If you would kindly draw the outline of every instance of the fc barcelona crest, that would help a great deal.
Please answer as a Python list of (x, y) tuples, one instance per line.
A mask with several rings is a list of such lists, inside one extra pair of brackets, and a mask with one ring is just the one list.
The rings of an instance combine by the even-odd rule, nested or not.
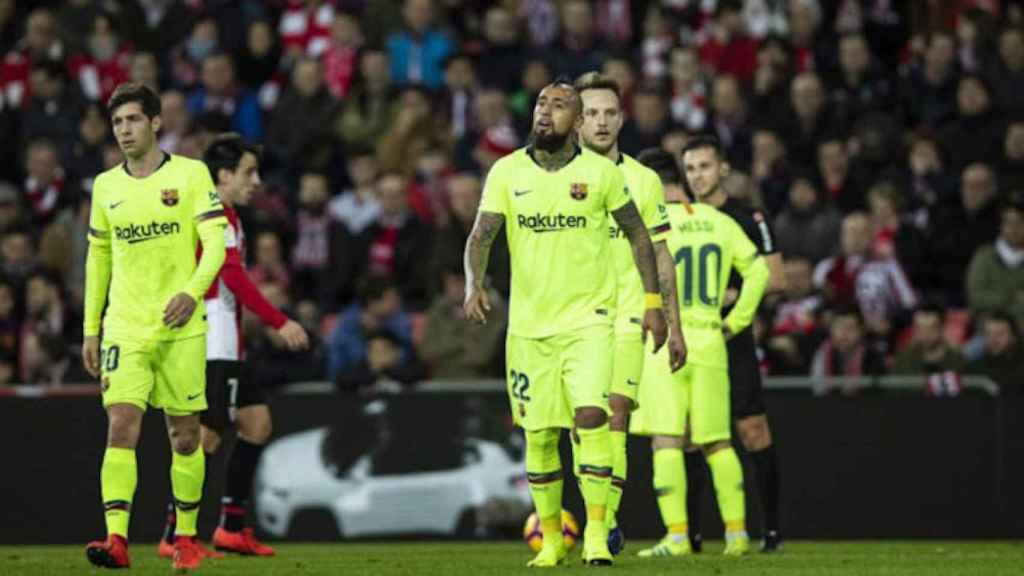
[(174, 206), (178, 203), (179, 199), (179, 195), (177, 189), (163, 189), (161, 192), (161, 198), (163, 203), (167, 206)]
[(580, 201), (584, 200), (587, 196), (587, 183), (573, 183), (570, 187), (570, 194), (573, 199)]

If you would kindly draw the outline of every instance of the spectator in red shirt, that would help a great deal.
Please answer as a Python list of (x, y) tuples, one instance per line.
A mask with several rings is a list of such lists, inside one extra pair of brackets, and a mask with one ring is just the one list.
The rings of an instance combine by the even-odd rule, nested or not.
[(30, 96), (29, 76), (33, 62), (42, 59), (49, 59), (63, 63), (64, 49), (57, 35), (57, 26), (53, 14), (45, 8), (39, 8), (29, 15), (25, 24), (25, 34), (15, 47), (5, 57), (0, 67), (0, 99), (7, 107), (18, 108), (26, 105)]
[(133, 50), (131, 46), (122, 42), (115, 22), (110, 14), (98, 13), (93, 19), (91, 29), (87, 39), (85, 52), (71, 57), (69, 64), (73, 76), (78, 82), (83, 94), (91, 101), (107, 102), (116, 87), (129, 79), (131, 67)]
[(32, 222), (44, 227), (70, 199), (65, 179), (65, 173), (60, 161), (59, 151), (54, 143), (48, 140), (39, 139), (31, 142), (26, 150), (26, 168), (27, 176), (24, 186), (24, 191), (29, 205)]
[(287, 0), (286, 5), (279, 22), (278, 33), (285, 51), (290, 58), (303, 54), (314, 57), (321, 55), (328, 46), (331, 34), (330, 29), (335, 16), (335, 10), (332, 0)]
[(847, 396), (857, 394), (862, 386), (852, 382), (833, 384), (824, 378), (845, 377), (859, 377), (882, 374), (884, 370), (884, 360), (873, 350), (865, 344), (863, 322), (859, 312), (855, 307), (845, 307), (837, 310), (832, 314), (830, 325), (830, 336), (817, 350), (813, 358), (810, 376), (815, 379), (813, 386), (815, 394), (822, 395), (836, 390)]
[(321, 56), (324, 66), (327, 86), (332, 95), (340, 100), (348, 95), (355, 75), (358, 62), (358, 52), (364, 41), (362, 32), (357, 18), (351, 14), (340, 12), (335, 15), (330, 29), (331, 31), (330, 42)]
[(714, 19), (707, 28), (708, 36), (700, 46), (699, 52), (702, 63), (715, 73), (735, 75), (743, 84), (749, 84), (752, 80), (757, 64), (757, 42), (747, 35), (742, 14), (742, 3), (737, 0), (720, 0), (717, 5)]

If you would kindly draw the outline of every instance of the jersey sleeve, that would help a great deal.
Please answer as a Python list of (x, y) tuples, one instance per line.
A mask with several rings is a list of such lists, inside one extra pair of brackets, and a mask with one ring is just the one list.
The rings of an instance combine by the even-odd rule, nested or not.
[(668, 213), (664, 201), (664, 191), (659, 177), (651, 178), (649, 173), (643, 184), (646, 188), (644, 196), (645, 200), (644, 205), (640, 209), (643, 220), (650, 233), (652, 242), (657, 242), (667, 239), (671, 226), (668, 219)]
[(757, 210), (745, 211), (742, 218), (737, 218), (737, 222), (739, 223), (747, 237), (753, 242), (760, 254), (765, 255), (773, 254), (779, 251), (775, 240), (773, 231), (764, 212)]
[(88, 237), (89, 243), (109, 247), (111, 242), (110, 235), (110, 228), (102, 198), (102, 190), (101, 179), (98, 178), (94, 184), (94, 189), (90, 211), (90, 215)]
[(197, 227), (214, 226), (227, 226), (225, 211), (208, 170), (203, 164), (197, 163), (190, 181), (190, 188), (189, 192), (193, 203), (193, 214)]
[(93, 199), (90, 210), (90, 222), (88, 234), (89, 247), (86, 260), (83, 330), (83, 335), (87, 337), (99, 335), (101, 327), (103, 310), (105, 306), (112, 272), (112, 260), (109, 222), (106, 217), (105, 208), (102, 201), (101, 186), (98, 180), (94, 188)]
[(725, 318), (724, 322), (734, 334), (741, 331), (751, 324), (768, 283), (769, 272), (766, 262), (759, 252), (759, 248), (755, 246), (744, 230), (737, 224), (730, 222), (728, 238), (732, 255), (732, 265), (743, 279), (738, 298), (733, 308)]
[(487, 175), (481, 200), (479, 207), (479, 211), (500, 214), (507, 216), (509, 211), (508, 208), (508, 180), (502, 167), (503, 163), (499, 162), (491, 170)]
[(609, 161), (604, 172), (604, 177), (602, 181), (604, 202), (605, 208), (608, 212), (614, 212), (628, 203), (631, 199), (625, 183), (624, 175), (620, 169)]

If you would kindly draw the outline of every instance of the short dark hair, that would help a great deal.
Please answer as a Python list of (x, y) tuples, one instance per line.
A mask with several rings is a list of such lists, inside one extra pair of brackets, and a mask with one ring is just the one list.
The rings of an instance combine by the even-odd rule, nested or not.
[(1007, 194), (1008, 198), (1003, 204), (999, 214), (1004, 215), (1008, 212), (1013, 211), (1024, 217), (1024, 192), (1020, 191), (1013, 191)]
[(858, 306), (854, 304), (839, 304), (832, 308), (832, 316), (833, 320), (842, 317), (853, 317), (862, 327), (864, 323), (863, 315)]
[(203, 160), (207, 167), (215, 184), (219, 183), (218, 176), (220, 169), (235, 171), (246, 153), (251, 153), (259, 159), (262, 151), (260, 146), (249, 143), (238, 133), (225, 133), (215, 137), (209, 145), (203, 155)]
[(916, 308), (914, 315), (919, 314), (918, 313), (937, 316), (939, 318), (940, 324), (945, 322), (945, 309), (936, 302), (925, 302)]
[(609, 76), (596, 72), (588, 72), (578, 77), (574, 83), (573, 86), (577, 93), (581, 95), (588, 90), (609, 90), (613, 92), (618, 100), (621, 102), (621, 89), (617, 82)]
[(678, 165), (672, 154), (659, 147), (653, 147), (642, 150), (636, 158), (640, 163), (654, 171), (659, 177), (663, 184), (682, 184), (682, 177)]
[(371, 302), (379, 300), (390, 290), (397, 287), (390, 277), (379, 275), (370, 275), (359, 281), (357, 288), (357, 298), (358, 302), (361, 306), (365, 306)]
[(135, 102), (140, 104), (143, 114), (151, 119), (161, 114), (161, 100), (154, 90), (143, 84), (135, 82), (126, 82), (117, 86), (107, 103), (107, 110), (109, 115), (113, 115), (118, 108), (128, 103)]
[(1007, 324), (1015, 337), (1019, 338), (1019, 328), (1015, 317), (1010, 313), (1004, 309), (997, 309), (986, 313), (984, 322), (1002, 322)]
[(708, 134), (700, 134), (691, 139), (683, 148), (680, 155), (681, 157), (691, 151), (700, 149), (709, 148), (713, 150), (719, 160), (725, 160), (724, 149), (719, 139), (715, 136)]

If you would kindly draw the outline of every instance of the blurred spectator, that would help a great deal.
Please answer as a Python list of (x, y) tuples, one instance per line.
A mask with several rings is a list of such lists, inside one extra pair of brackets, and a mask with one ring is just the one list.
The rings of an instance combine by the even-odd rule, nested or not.
[(709, 89), (706, 80), (701, 74), (699, 59), (696, 49), (692, 47), (676, 46), (669, 52), (669, 71), (671, 95), (670, 112), (673, 122), (692, 131), (701, 131), (706, 125), (709, 113), (708, 108)]
[(20, 349), (21, 380), (26, 383), (59, 384), (70, 362), (68, 357), (73, 335), (80, 332), (74, 318), (70, 317), (61, 297), (59, 281), (52, 273), (37, 271), (28, 277), (25, 288), (25, 319), (21, 326)]
[(411, 350), (412, 335), (410, 318), (402, 308), (401, 296), (397, 287), (390, 281), (381, 277), (371, 276), (360, 282), (357, 300), (342, 313), (328, 339), (327, 378), (334, 381), (367, 362), (368, 336), (381, 330), (389, 330), (401, 344), (403, 351)]
[(983, 322), (984, 356), (968, 364), (963, 373), (971, 375), (983, 375), (993, 380), (1000, 387), (1001, 395), (1019, 395), (1024, 392), (1024, 384), (1021, 379), (1021, 375), (1024, 370), (1024, 350), (1021, 345), (1019, 325), (1012, 315), (1002, 312), (991, 312)]
[(31, 97), (30, 74), (34, 64), (44, 60), (62, 62), (65, 56), (64, 48), (57, 35), (57, 25), (53, 14), (45, 8), (37, 8), (26, 18), (24, 35), (14, 48), (7, 53), (0, 65), (0, 93), (7, 107), (18, 109), (25, 106)]
[(818, 0), (789, 0), (789, 18), (790, 36), (794, 51), (794, 69), (800, 73), (815, 69), (819, 66), (819, 62), (824, 60), (822, 54), (825, 50), (826, 38), (827, 34), (820, 32), (823, 18), (822, 11)]
[(92, 184), (94, 177), (104, 171), (103, 158), (103, 148), (110, 138), (109, 124), (105, 112), (106, 108), (97, 103), (90, 103), (86, 107), (77, 127), (78, 138), (70, 139), (63, 142), (65, 149), (64, 155), (66, 159), (64, 163), (70, 178), (74, 179), (74, 188), (81, 190), (87, 194), (91, 194)]
[(345, 98), (349, 92), (356, 74), (359, 50), (363, 44), (363, 37), (359, 22), (355, 16), (342, 12), (337, 12), (331, 25), (330, 42), (321, 56), (325, 74), (325, 79), (328, 89), (332, 95), (339, 100)]
[(399, 104), (391, 100), (391, 81), (387, 53), (375, 48), (365, 48), (359, 56), (359, 74), (345, 103), (342, 115), (335, 127), (335, 131), (346, 144), (372, 148), (376, 146), (377, 142), (389, 129), (393, 120), (399, 109)]
[(866, 207), (864, 174), (851, 170), (849, 155), (846, 144), (842, 139), (835, 136), (825, 136), (817, 146), (817, 167), (821, 178), (823, 189), (826, 193), (827, 202), (834, 204), (844, 215)]
[(21, 196), (16, 188), (11, 184), (6, 182), (0, 181), (0, 237), (13, 229), (24, 227), (26, 223), (25, 212)]
[(813, 164), (819, 144), (836, 128), (831, 119), (831, 113), (828, 108), (823, 85), (819, 77), (811, 72), (804, 72), (795, 77), (790, 84), (790, 99), (791, 111), (788, 119), (780, 129), (786, 143), (790, 159), (801, 164)]
[(999, 235), (993, 244), (982, 246), (973, 255), (966, 273), (967, 299), (972, 314), (977, 318), (1006, 309), (1016, 320), (1018, 329), (1024, 326), (1024, 204), (1018, 199), (1002, 208)]
[(996, 32), (997, 24), (992, 14), (980, 8), (974, 7), (962, 11), (956, 21), (956, 35), (959, 43), (958, 60), (962, 69), (968, 72), (975, 73), (982, 72), (984, 68), (988, 66), (994, 55), (998, 38)]
[(245, 333), (247, 378), (251, 378), (254, 384), (270, 389), (294, 382), (323, 380), (325, 373), (325, 355), (324, 344), (318, 336), (320, 332), (319, 312), (316, 305), (308, 301), (300, 302), (293, 308), (287, 293), (275, 284), (262, 284), (258, 286), (263, 296), (276, 307), (287, 314), (294, 310), (295, 318), (307, 332), (310, 338), (310, 346), (306, 351), (295, 352), (287, 349), (280, 334), (270, 326), (263, 325), (255, 314), (246, 313), (243, 317)]
[[(448, 202), (452, 216), (447, 223), (437, 231), (431, 277), (434, 282), (439, 282), (444, 272), (450, 270), (452, 261), (461, 263), (465, 245), (474, 223), (482, 191), (482, 180), (473, 174), (464, 172), (452, 176), (447, 183)], [(491, 280), (491, 285), (504, 295), (508, 294), (510, 274), (507, 240), (504, 233), (499, 233), (494, 242), (488, 263), (487, 273)]]
[(714, 20), (707, 24), (707, 34), (700, 46), (700, 60), (713, 73), (734, 75), (745, 85), (750, 85), (757, 65), (757, 42), (748, 36), (742, 13), (742, 2), (738, 0), (718, 0), (716, 6)]
[(1017, 190), (1024, 189), (1024, 118), (1019, 118), (1012, 121), (1006, 126), (1003, 141), (1003, 152), (1002, 159), (997, 168), (997, 179), (1003, 189)]
[(129, 0), (120, 3), (122, 27), (126, 39), (138, 50), (151, 52), (160, 55), (165, 55), (187, 35), (192, 21), (188, 8), (183, 0)]
[(992, 97), (995, 106), (1004, 113), (1017, 114), (1024, 112), (1024, 30), (1012, 26), (1008, 26), (1000, 32), (998, 39), (998, 56), (995, 60), (991, 75)]
[(281, 49), (270, 23), (265, 20), (259, 19), (249, 23), (244, 48), (238, 52), (236, 59), (238, 78), (242, 84), (256, 91), (261, 109), (271, 111), (278, 102), (282, 88), (288, 77), (281, 71)]
[(785, 292), (772, 307), (774, 312), (766, 335), (762, 339), (765, 348), (772, 351), (776, 359), (773, 363), (773, 373), (779, 374), (806, 375), (810, 368), (810, 360), (819, 341), (822, 328), (820, 317), (824, 304), (824, 300), (820, 293), (815, 290), (812, 277), (813, 265), (808, 259), (800, 257), (791, 257), (787, 254), (784, 264), (787, 283)]
[(190, 129), (191, 121), (184, 94), (174, 89), (161, 94), (161, 129), (158, 135), (160, 148), (169, 153), (178, 153), (180, 143)]
[(755, 185), (759, 190), (764, 209), (771, 215), (777, 215), (786, 204), (790, 193), (791, 176), (789, 163), (787, 159), (787, 151), (777, 132), (770, 128), (764, 127), (759, 127), (754, 129), (751, 139), (752, 158), (751, 169), (751, 176)]
[(202, 60), (202, 85), (194, 90), (188, 97), (187, 106), (190, 114), (194, 117), (207, 112), (217, 112), (231, 119), (231, 129), (252, 141), (259, 141), (263, 135), (262, 113), (255, 96), (251, 91), (238, 85), (235, 80), (234, 64), (230, 55), (223, 53), (215, 53)]
[(132, 55), (129, 70), (129, 80), (135, 82), (145, 85), (150, 88), (155, 92), (160, 93), (162, 83), (161, 70), (156, 57), (152, 52), (137, 52)]
[(295, 241), (292, 247), (290, 261), (293, 281), (292, 290), (299, 300), (317, 298), (325, 281), (324, 276), (328, 270), (331, 220), (327, 213), (327, 203), (330, 197), (330, 181), (324, 173), (307, 172), (301, 176), (298, 197), (298, 208), (295, 215)]
[(196, 86), (202, 79), (201, 67), (206, 59), (219, 53), (221, 49), (219, 28), (215, 17), (208, 15), (195, 20), (190, 33), (175, 49), (170, 52), (169, 70), (174, 86), (184, 89), (190, 89)]
[(884, 372), (884, 359), (865, 344), (863, 323), (859, 312), (854, 308), (841, 308), (834, 312), (831, 319), (828, 339), (819, 346), (813, 358), (810, 376), (814, 379), (813, 385), (815, 394), (821, 395), (837, 390), (846, 395), (855, 395), (861, 386), (851, 383), (843, 383), (835, 384), (828, 382), (823, 378), (842, 377), (860, 377), (880, 375)]
[(495, 161), (518, 147), (519, 142), (518, 137), (512, 127), (512, 119), (505, 94), (495, 89), (484, 89), (479, 92), (474, 102), (474, 115), (473, 128), (456, 142), (455, 155), (456, 169), (486, 172)]
[(983, 245), (993, 242), (999, 233), (999, 214), (994, 175), (990, 167), (984, 164), (978, 163), (968, 166), (963, 172), (960, 189), (960, 202), (937, 205), (930, 219), (931, 236), (929, 242), (932, 254), (931, 261), (936, 264), (934, 268), (936, 283), (945, 293), (947, 302), (955, 306), (964, 304), (964, 273), (974, 253)]
[(751, 104), (752, 115), (756, 118), (780, 118), (787, 112), (789, 99), (789, 79), (792, 75), (793, 66), (791, 50), (791, 44), (782, 36), (769, 36), (762, 41), (758, 49), (757, 64), (752, 85)]
[(908, 191), (907, 206), (910, 218), (918, 228), (926, 230), (929, 224), (929, 213), (941, 203), (955, 202), (956, 180), (947, 170), (943, 161), (938, 143), (934, 137), (926, 134), (917, 134), (913, 138), (908, 150), (908, 160), (904, 178), (904, 190)]
[(20, 348), (20, 319), (19, 304), (15, 287), (8, 281), (0, 278), (0, 358), (10, 358), (16, 367), (17, 359)]
[(548, 64), (540, 58), (531, 58), (526, 61), (523, 70), (521, 82), (522, 88), (513, 94), (509, 100), (509, 106), (516, 117), (516, 127), (520, 133), (526, 134), (530, 132), (533, 109), (540, 91), (552, 81), (554, 77)]
[(444, 65), (444, 90), (443, 94), (444, 114), (448, 120), (452, 136), (456, 139), (461, 138), (467, 131), (471, 129), (474, 118), (473, 103), (477, 87), (477, 82), (472, 60), (466, 53), (455, 53), (447, 58)]
[(918, 309), (913, 315), (913, 334), (911, 344), (895, 356), (891, 373), (908, 375), (921, 374), (926, 376), (925, 388), (929, 394), (939, 396), (959, 394), (962, 387), (960, 376), (964, 368), (964, 361), (959, 351), (946, 341), (944, 335), (944, 314), (942, 309), (936, 306), (925, 306)]
[(465, 293), (465, 279), (460, 258), (450, 259), (441, 275), (443, 290), (434, 300), (427, 312), (423, 337), (419, 347), (419, 353), (430, 366), (432, 378), (439, 380), (470, 380), (493, 377), (499, 377), (503, 374), (501, 357), (507, 316), (507, 310), (502, 298), (495, 293), (492, 297), (492, 309), (486, 324), (467, 321), (462, 306)]
[(574, 79), (589, 71), (600, 69), (604, 54), (600, 47), (596, 33), (594, 12), (591, 3), (585, 0), (567, 0), (561, 3), (561, 17), (562, 31), (558, 45), (554, 47), (553, 57), (550, 63), (556, 75), (564, 75)]
[(352, 147), (347, 150), (346, 157), (347, 173), (352, 187), (329, 201), (328, 210), (331, 217), (344, 224), (350, 235), (359, 235), (379, 217), (380, 205), (376, 197), (375, 186), (378, 170), (377, 163), (374, 151), (368, 148)]
[(68, 297), (67, 303), (73, 310), (81, 311), (84, 294), (85, 266), (88, 247), (88, 236), (90, 212), (90, 202), (85, 199), (81, 199), (73, 212), (69, 210), (64, 212), (43, 230), (39, 243), (39, 262), (46, 269), (56, 271), (67, 287)]
[(559, 30), (559, 16), (557, 4), (551, 0), (523, 0), (519, 5), (519, 18), (524, 21), (529, 41), (532, 46), (538, 48), (546, 48), (554, 42)]
[(830, 97), (841, 125), (850, 127), (868, 111), (881, 111), (890, 109), (895, 97), (895, 88), (886, 71), (873, 61), (871, 52), (866, 39), (862, 33), (849, 33), (839, 38), (839, 60), (840, 68), (838, 76), (831, 81)]
[(399, 172), (409, 179), (414, 176), (419, 155), (434, 145), (447, 145), (442, 135), (448, 132), (443, 126), (444, 118), (434, 114), (433, 103), (433, 95), (425, 87), (417, 85), (406, 85), (399, 94), (399, 109), (389, 130), (378, 142), (377, 152), (381, 170), (387, 172)]
[(993, 108), (989, 89), (979, 76), (964, 75), (960, 80), (957, 95), (957, 117), (941, 132), (941, 140), (948, 156), (950, 169), (958, 173), (969, 164), (976, 162), (988, 162), (1000, 156), (1001, 140), (1004, 128), (1002, 119), (997, 115)]
[(66, 70), (61, 62), (47, 60), (38, 60), (33, 62), (30, 78), (31, 96), (22, 115), (22, 142), (43, 138), (62, 143), (72, 142), (77, 132), (78, 122), (81, 111), (80, 100), (69, 90)]
[(819, 193), (811, 179), (801, 176), (793, 180), (790, 186), (788, 207), (775, 218), (773, 225), (780, 251), (787, 256), (802, 257), (815, 264), (834, 254), (838, 247), (841, 218), (838, 212), (832, 205), (821, 202)]
[(69, 63), (70, 69), (85, 97), (92, 101), (107, 102), (116, 87), (120, 84), (129, 80), (132, 60), (132, 48), (121, 41), (119, 30), (112, 14), (97, 12), (88, 23), (89, 34), (86, 38), (85, 51), (70, 58)]
[(956, 40), (949, 32), (935, 31), (929, 36), (922, 64), (911, 68), (905, 84), (900, 91), (906, 123), (913, 128), (922, 125), (932, 129), (937, 129), (953, 118), (956, 112), (959, 77), (956, 62)]
[(291, 276), (284, 259), (284, 254), (280, 236), (275, 232), (268, 230), (257, 234), (253, 252), (253, 265), (247, 270), (254, 283), (259, 284), (271, 283), (277, 286), (287, 293), (291, 283)]
[(0, 54), (5, 53), (14, 43), (17, 37), (17, 13), (14, 0), (0, 0)]
[(60, 163), (59, 153), (55, 144), (48, 140), (35, 140), (30, 142), (26, 150), (26, 179), (24, 185), (24, 193), (29, 206), (31, 219), (34, 223), (41, 226), (47, 224), (67, 203), (74, 195), (73, 185), (65, 180), (66, 174)]
[(839, 254), (821, 261), (816, 265), (814, 273), (814, 285), (823, 292), (827, 302), (833, 305), (849, 306), (856, 303), (856, 284), (859, 273), (870, 257), (872, 235), (870, 219), (864, 213), (856, 212), (844, 217), (841, 226)]
[(316, 60), (304, 57), (298, 60), (292, 70), (290, 87), (272, 113), (266, 138), (275, 144), (270, 149), (282, 165), (290, 167), (294, 170), (327, 166), (323, 157), (330, 154), (333, 135), (331, 131), (340, 110), (339, 106), (324, 84), (322, 64)]
[(524, 65), (524, 49), (519, 40), (519, 24), (512, 13), (505, 7), (497, 5), (489, 8), (486, 13), (483, 25), (484, 44), (477, 60), (477, 72), (482, 86), (497, 88), (510, 95), (518, 88)]
[(668, 110), (665, 95), (658, 86), (648, 84), (639, 86), (634, 95), (634, 116), (627, 119), (620, 134), (619, 141), (620, 150), (625, 153), (635, 155), (645, 148), (660, 146), (662, 138), (667, 131)]
[(929, 287), (931, 271), (928, 259), (928, 246), (924, 235), (917, 229), (905, 222), (903, 211), (903, 197), (899, 189), (889, 182), (882, 182), (872, 187), (868, 193), (868, 200), (874, 233), (873, 252), (877, 257), (894, 258), (905, 272), (911, 284), (920, 289)]
[(390, 36), (387, 43), (390, 55), (391, 77), (396, 84), (422, 84), (433, 89), (439, 88), (443, 80), (442, 62), (454, 49), (452, 42), (446, 35), (433, 29), (435, 16), (433, 0), (404, 0), (403, 17), (406, 29)]
[(347, 391), (369, 388), (390, 383), (408, 386), (423, 380), (427, 375), (427, 368), (419, 359), (415, 351), (408, 348), (408, 344), (399, 336), (386, 328), (369, 332), (366, 336), (366, 356), (352, 367), (338, 374), (336, 381), (340, 390)]
[(713, 81), (711, 104), (712, 116), (710, 127), (721, 142), (728, 162), (733, 168), (744, 171), (749, 170), (752, 161), (751, 132), (748, 122), (747, 104), (744, 99), (739, 82), (736, 77), (726, 74), (721, 74)]

